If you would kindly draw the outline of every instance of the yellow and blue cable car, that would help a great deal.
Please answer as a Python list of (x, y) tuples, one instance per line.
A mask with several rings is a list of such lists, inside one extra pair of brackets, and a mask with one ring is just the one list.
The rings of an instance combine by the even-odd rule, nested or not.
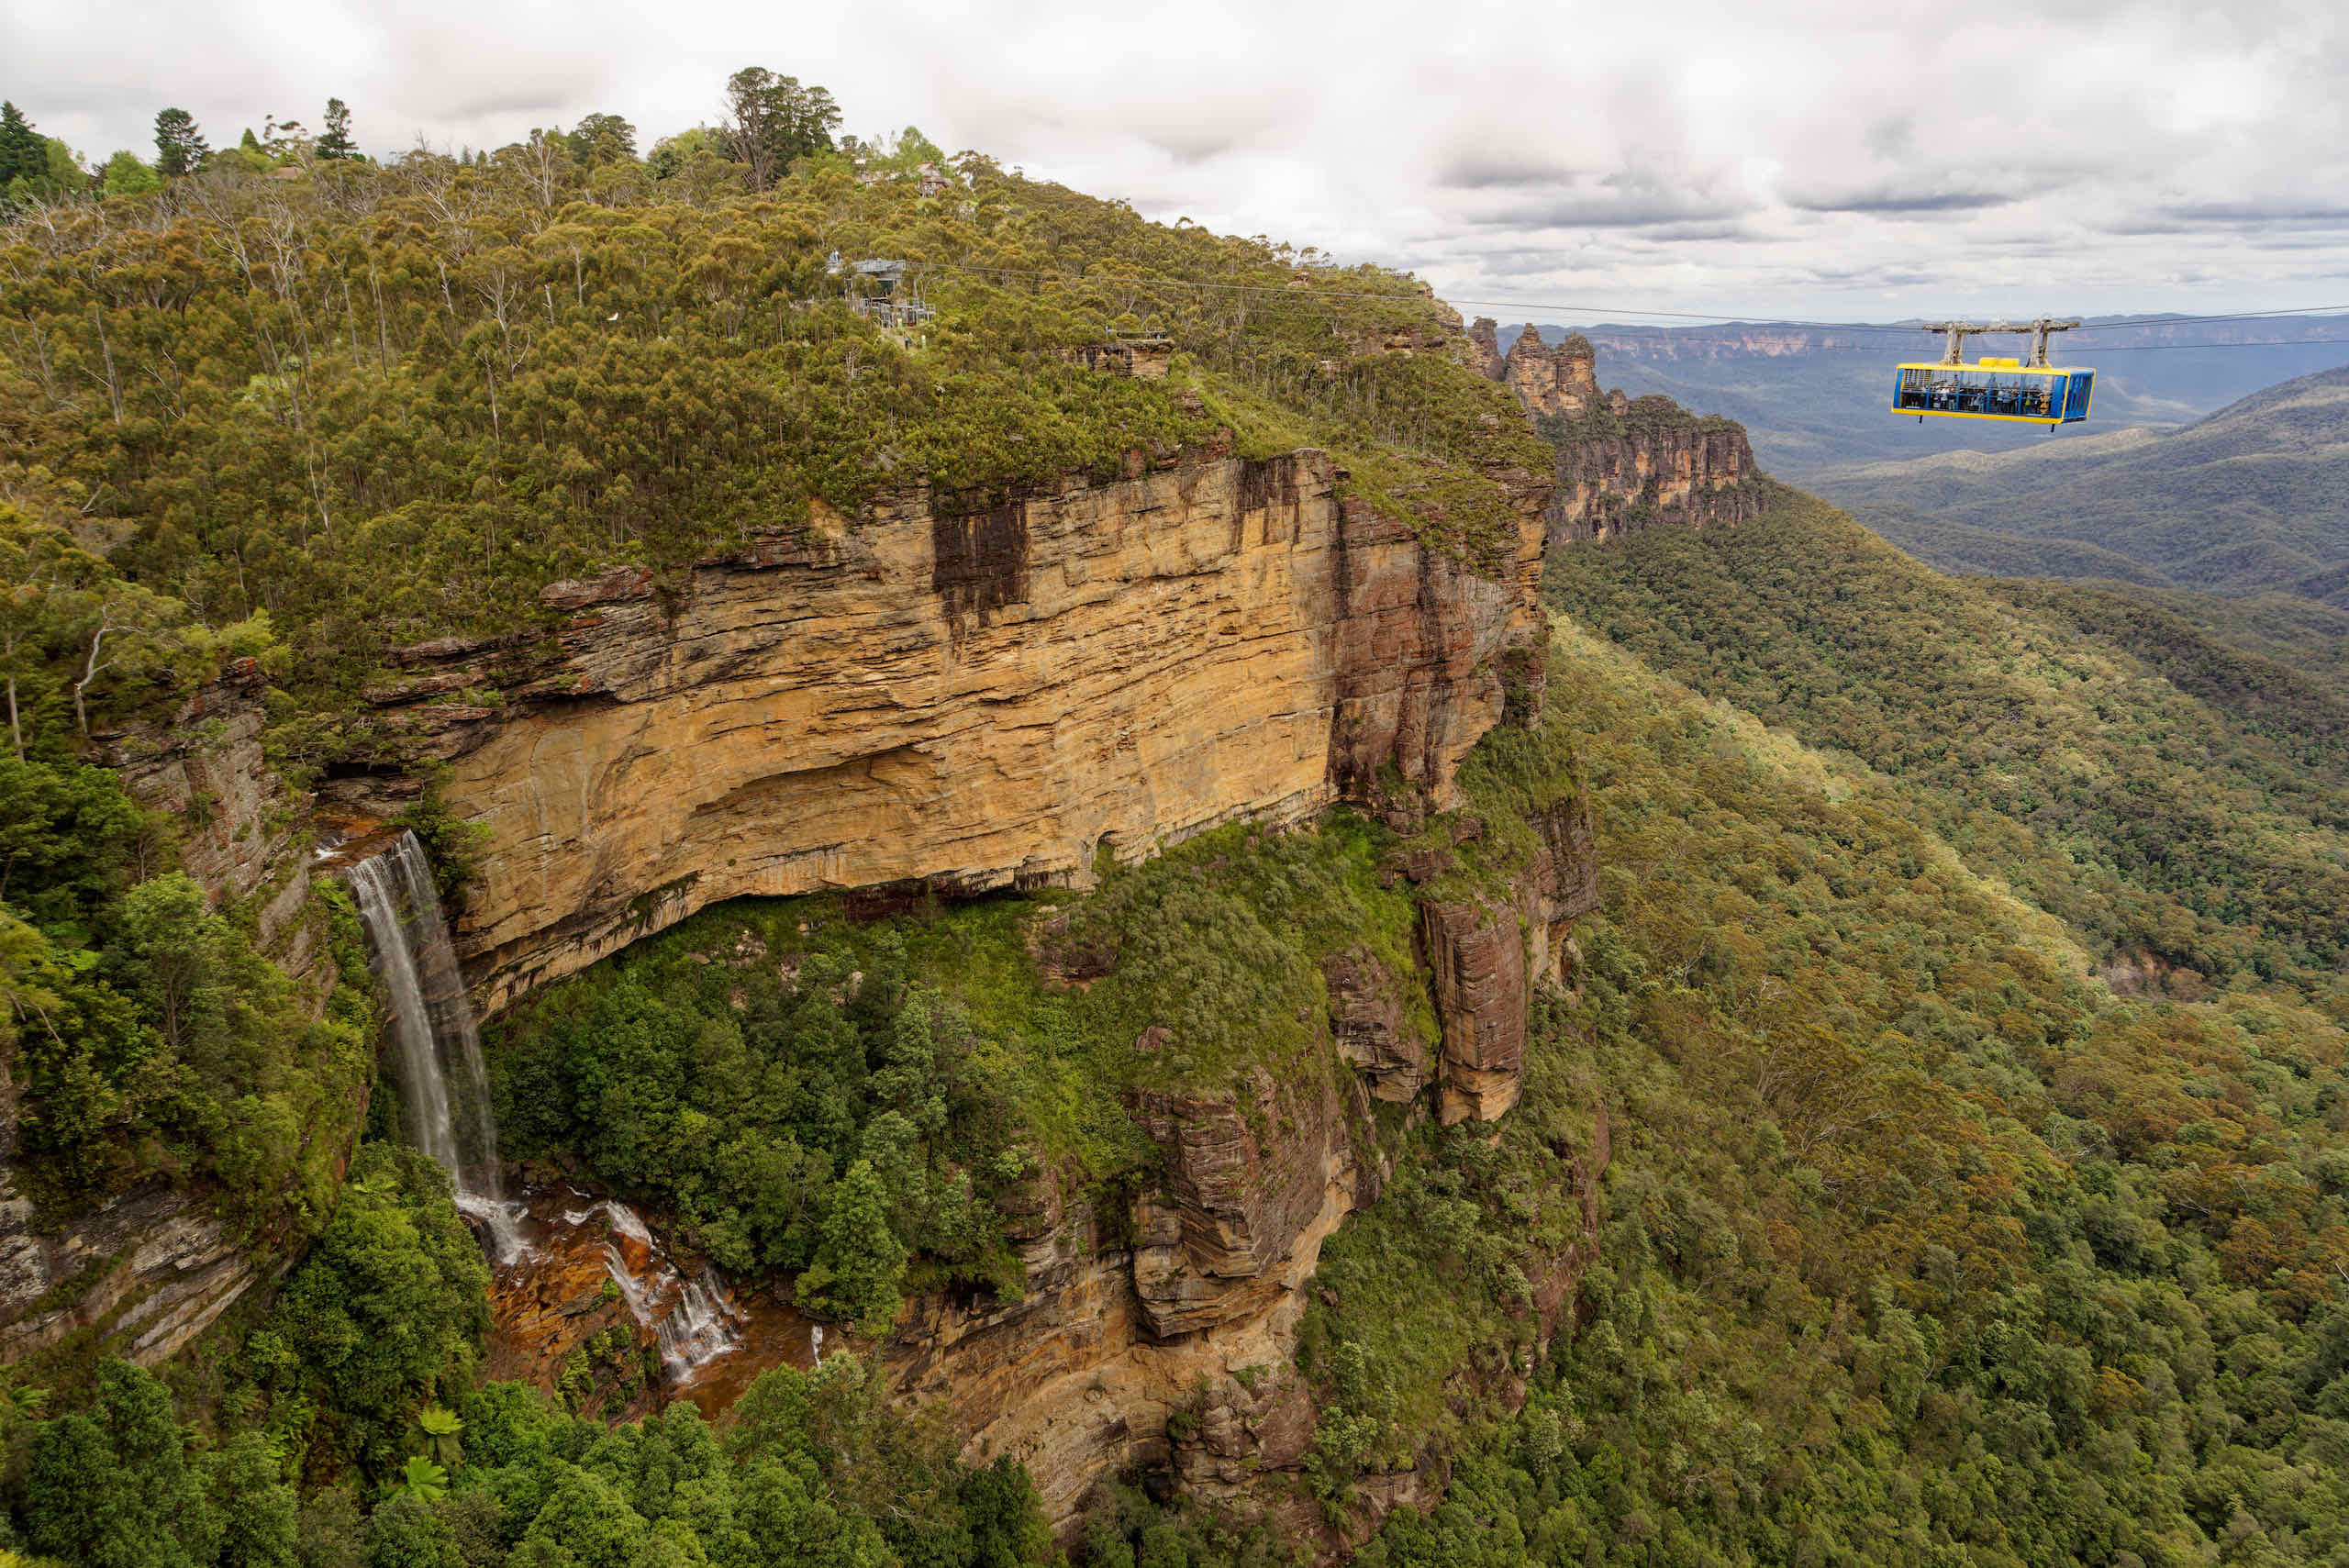
[[(2046, 360), (2046, 337), (2079, 324), (2043, 319), (2027, 324), (1947, 322), (1926, 328), (1946, 334), (1949, 348), (1941, 361), (1907, 361), (1897, 366), (1890, 411), (1919, 417), (1953, 417), (2043, 423), (2053, 428), (2088, 417), (2094, 391), (2094, 372), (2087, 367), (2049, 366)], [(1983, 357), (1970, 364), (1959, 361), (1964, 337), (1987, 332), (2028, 332), (2034, 338), (2031, 359)]]

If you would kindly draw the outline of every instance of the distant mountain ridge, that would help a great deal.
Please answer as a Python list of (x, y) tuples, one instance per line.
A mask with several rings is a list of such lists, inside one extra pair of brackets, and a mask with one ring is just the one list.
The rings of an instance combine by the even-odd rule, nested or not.
[[(2057, 357), (2098, 368), (2095, 422), (2052, 439), (2037, 427), (1898, 419), (1887, 412), (1889, 367), (1902, 360), (1938, 357), (1939, 343), (1916, 324), (1893, 323), (1864, 328), (1804, 327), (1761, 322), (1670, 328), (1611, 324), (1539, 327), (1542, 339), (1554, 344), (1575, 330), (1593, 343), (1609, 380), (1632, 397), (1655, 393), (1744, 424), (1764, 469), (1801, 484), (1827, 468), (1920, 456), (1958, 448), (1999, 451), (2073, 441), (2124, 425), (2171, 427), (2191, 422), (2273, 384), (2349, 361), (2349, 317), (2311, 317), (2254, 321), (2138, 320), (2132, 327), (2088, 325), (2058, 342)], [(1505, 324), (1500, 336), (1508, 342), (1519, 328)]]
[(2349, 366), (2307, 375), (2259, 391), (2176, 431), (2122, 430), (2006, 452), (1949, 452), (1914, 461), (1849, 465), (1813, 474), (1810, 485), (1901, 547), (1944, 570), (2071, 579), (2105, 578), (2235, 596), (2276, 591), (2335, 605), (2349, 605)]

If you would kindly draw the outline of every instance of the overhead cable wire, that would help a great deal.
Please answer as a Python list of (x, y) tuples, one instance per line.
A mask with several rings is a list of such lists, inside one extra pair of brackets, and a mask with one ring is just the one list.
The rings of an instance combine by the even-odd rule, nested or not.
[(2113, 353), (2145, 351), (2172, 351), (2263, 349), (2295, 346), (2324, 346), (2349, 349), (2349, 335), (2339, 338), (2284, 339), (2254, 341), (2167, 344), (2110, 345), (2099, 347), (2082, 346), (2099, 357)]

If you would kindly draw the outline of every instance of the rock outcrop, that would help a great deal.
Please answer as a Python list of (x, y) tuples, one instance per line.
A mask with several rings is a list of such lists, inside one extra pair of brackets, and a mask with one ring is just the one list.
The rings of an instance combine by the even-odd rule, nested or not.
[(310, 867), (300, 848), (306, 838), (299, 797), (288, 790), (263, 753), (267, 678), (252, 659), (239, 661), (219, 680), (198, 689), (167, 723), (109, 737), (106, 756), (127, 791), (140, 804), (175, 819), (182, 868), (221, 903), (258, 900), (254, 913), (258, 947), (321, 1001), (328, 981), (321, 963), (323, 926), (310, 905)]
[(1339, 1057), (1362, 1073), (1375, 1098), (1394, 1104), (1415, 1098), (1429, 1080), (1427, 1047), (1408, 1027), (1403, 984), (1365, 948), (1325, 960), (1323, 972), (1331, 1004)]
[(1486, 896), (1421, 901), (1419, 936), (1442, 1031), (1438, 1115), (1444, 1123), (1496, 1120), (1514, 1106), (1520, 1095), (1532, 988), (1539, 982), (1558, 982), (1567, 925), (1598, 906), (1592, 825), (1586, 798), (1578, 794), (1532, 817), (1539, 842), (1531, 863), (1514, 878), (1507, 901)]
[(1522, 1073), (1530, 989), (1525, 945), (1511, 908), (1474, 900), (1453, 903), (1430, 901), (1420, 906), (1421, 938), (1432, 972), (1438, 1013), (1442, 1022), (1440, 1115), (1444, 1123), (1496, 1120), (1517, 1103)]
[(1734, 526), (1759, 515), (1769, 496), (1743, 428), (1725, 419), (1698, 417), (1658, 395), (1629, 399), (1620, 391), (1601, 392), (1595, 373), (1596, 350), (1579, 332), (1549, 346), (1530, 323), (1504, 359), (1497, 351), (1496, 325), (1482, 317), (1469, 329), (1472, 361), (1482, 374), (1508, 385), (1558, 450), (1557, 484), (1544, 515), (1547, 543), (1553, 547), (1616, 537), (1650, 525)]
[(1283, 1273), (1299, 1240), (1326, 1215), (1352, 1209), (1353, 1158), (1340, 1111), (1338, 1090), (1326, 1077), (1276, 1081), (1260, 1067), (1242, 1088), (1207, 1095), (1154, 1091), (1133, 1096), (1133, 1118), (1158, 1147), (1169, 1179), (1163, 1197), (1144, 1197), (1137, 1211), (1135, 1284), (1152, 1333), (1166, 1340), (1263, 1311), (1297, 1283)]
[[(974, 1462), (1007, 1453), (1027, 1465), (1055, 1529), (1067, 1540), (1096, 1479), (1134, 1465), (1165, 1467), (1174, 1454), (1168, 1422), (1205, 1385), (1247, 1370), (1287, 1365), (1322, 1243), (1365, 1196), (1337, 1085), (1277, 1086), (1260, 1077), (1244, 1095), (1141, 1095), (1135, 1108), (1166, 1159), (1166, 1187), (1134, 1201), (1130, 1245), (1111, 1245), (1092, 1210), (1070, 1210), (1060, 1226), (1028, 1241), (1029, 1292), (1021, 1301), (983, 1308), (951, 1296), (918, 1301), (885, 1354), (899, 1396), (940, 1406)], [(1312, 1430), (1308, 1412), (1295, 1455)]]
[(119, 1195), (48, 1235), (33, 1230), (31, 1205), (10, 1187), (0, 1202), (0, 1361), (14, 1361), (57, 1343), (72, 1333), (95, 1328), (107, 1352), (151, 1367), (174, 1355), (255, 1284), (285, 1266), (288, 1257), (272, 1262), (266, 1247), (233, 1242), (200, 1195), (157, 1182)]
[(1097, 852), (1126, 859), (1238, 817), (1296, 820), (1394, 772), (1446, 806), (1457, 761), (1504, 712), (1501, 655), (1542, 634), (1534, 591), (1543, 548), (1547, 478), (1503, 472), (1519, 510), (1507, 571), (1488, 577), (1419, 543), (1408, 527), (1339, 496), (1340, 472), (1326, 454), (1308, 450), (1266, 461), (1170, 453), (1156, 471), (949, 516), (915, 494), (848, 528), (838, 517), (703, 564), (674, 584), (628, 570), (547, 590), (570, 621), (544, 640), (441, 642), (406, 651), (403, 679), (373, 697), (417, 748), (448, 762), (446, 799), (487, 831), (481, 881), (457, 931), (479, 997), (489, 1009), (725, 897), (916, 883), (948, 891), (1090, 883)]
[(1506, 357), (1498, 347), (1497, 324), (1489, 317), (1479, 317), (1469, 328), (1469, 362), (1478, 374), (1494, 383), (1505, 383), (1507, 378)]
[(1589, 340), (1579, 333), (1569, 334), (1553, 347), (1544, 343), (1536, 326), (1527, 324), (1507, 357), (1504, 379), (1531, 416), (1576, 418), (1600, 405), (1602, 397), (1595, 374), (1595, 351)]

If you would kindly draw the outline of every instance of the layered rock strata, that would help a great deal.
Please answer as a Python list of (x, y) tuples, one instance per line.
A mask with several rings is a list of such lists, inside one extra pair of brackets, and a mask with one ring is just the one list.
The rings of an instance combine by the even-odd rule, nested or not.
[(1742, 428), (1725, 421), (1695, 419), (1664, 397), (1636, 399), (1599, 423), (1607, 428), (1586, 430), (1560, 442), (1559, 484), (1545, 515), (1549, 542), (1557, 546), (1613, 538), (1650, 526), (1735, 526), (1760, 515), (1769, 497)]
[(1322, 970), (1330, 998), (1337, 1050), (1341, 1059), (1360, 1071), (1376, 1099), (1391, 1103), (1406, 1103), (1415, 1098), (1429, 1082), (1428, 1053), (1424, 1044), (1408, 1029), (1403, 984), (1364, 948), (1325, 960)]
[(1420, 903), (1419, 941), (1428, 964), (1442, 1030), (1438, 1112), (1443, 1123), (1496, 1120), (1517, 1104), (1521, 1084), (1531, 989), (1538, 983), (1560, 983), (1569, 925), (1598, 905), (1592, 824), (1586, 797), (1578, 794), (1531, 816), (1538, 840), (1532, 864), (1513, 880), (1508, 900), (1481, 896), (1453, 900), (1425, 899)]
[(1145, 1093), (1134, 1096), (1131, 1114), (1159, 1149), (1170, 1178), (1164, 1199), (1144, 1198), (1138, 1207), (1134, 1280), (1150, 1329), (1160, 1339), (1170, 1339), (1265, 1310), (1278, 1294), (1294, 1286), (1281, 1273), (1298, 1239), (1331, 1210), (1341, 1216), (1353, 1207), (1354, 1163), (1334, 1084), (1328, 1080), (1278, 1083), (1260, 1067), (1242, 1088), (1209, 1094)]
[(699, 566), (674, 585), (629, 570), (546, 591), (570, 620), (543, 641), (441, 642), (406, 651), (405, 678), (373, 696), (419, 749), (448, 762), (446, 799), (487, 831), (479, 884), (457, 933), (478, 994), (491, 1009), (722, 898), (913, 883), (955, 892), (1090, 882), (1097, 853), (1129, 859), (1237, 817), (1296, 820), (1393, 771), (1446, 806), (1457, 761), (1504, 712), (1500, 655), (1542, 634), (1536, 598), (1548, 481), (1503, 472), (1518, 510), (1508, 571), (1489, 578), (1419, 544), (1408, 527), (1339, 497), (1340, 473), (1327, 454), (1307, 450), (1263, 462), (1194, 453), (1106, 485), (1078, 483), (974, 515), (940, 514), (918, 494), (885, 505), (852, 528), (837, 518)]
[(1367, 1198), (1337, 1085), (1284, 1093), (1258, 1083), (1244, 1106), (1231, 1095), (1145, 1095), (1136, 1106), (1166, 1159), (1167, 1186), (1133, 1203), (1130, 1245), (1111, 1245), (1093, 1210), (1049, 1203), (1060, 1222), (1027, 1240), (1028, 1293), (1019, 1302), (985, 1307), (945, 1296), (918, 1301), (886, 1354), (898, 1396), (941, 1407), (974, 1462), (1008, 1453), (1026, 1464), (1058, 1534), (1068, 1540), (1096, 1480), (1133, 1466), (1165, 1467), (1173, 1454), (1167, 1424), (1201, 1386), (1241, 1369), (1286, 1365), (1321, 1247), (1346, 1215)]

